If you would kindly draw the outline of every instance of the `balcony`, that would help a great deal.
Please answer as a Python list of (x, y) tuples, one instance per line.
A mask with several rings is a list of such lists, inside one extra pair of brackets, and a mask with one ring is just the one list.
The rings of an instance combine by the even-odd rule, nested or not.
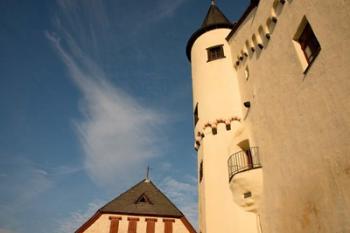
[(247, 150), (238, 152), (231, 155), (228, 160), (228, 165), (229, 181), (231, 181), (234, 176), (235, 175), (239, 173), (253, 169), (260, 168), (262, 167), (259, 155), (258, 147), (251, 147)]

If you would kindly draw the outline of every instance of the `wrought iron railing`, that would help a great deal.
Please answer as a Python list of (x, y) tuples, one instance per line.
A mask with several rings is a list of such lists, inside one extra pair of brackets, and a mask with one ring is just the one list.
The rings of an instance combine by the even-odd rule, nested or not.
[(231, 155), (228, 160), (228, 165), (229, 181), (232, 181), (231, 180), (235, 174), (249, 170), (262, 167), (259, 155), (258, 147), (250, 147), (249, 149), (244, 151), (240, 151)]

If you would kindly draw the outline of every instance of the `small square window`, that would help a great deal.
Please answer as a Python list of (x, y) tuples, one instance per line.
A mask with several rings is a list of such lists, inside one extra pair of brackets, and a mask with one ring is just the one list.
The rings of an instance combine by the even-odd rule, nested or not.
[(252, 196), (252, 193), (249, 191), (244, 193), (244, 198), (248, 198)]
[(223, 45), (218, 45), (216, 46), (212, 46), (214, 47), (207, 48), (208, 60), (208, 62), (218, 59), (223, 58), (225, 58), (224, 54)]
[(313, 31), (311, 26), (305, 17), (304, 17), (294, 38), (295, 42), (297, 43), (296, 48), (301, 62), (304, 69), (304, 73), (306, 72), (319, 53), (321, 49), (321, 47), (319, 42), (314, 32)]

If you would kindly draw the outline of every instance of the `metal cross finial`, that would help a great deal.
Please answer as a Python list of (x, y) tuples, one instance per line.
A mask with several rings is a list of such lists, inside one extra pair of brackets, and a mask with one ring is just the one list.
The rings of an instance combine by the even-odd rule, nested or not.
[(215, 0), (211, 0), (211, 5), (215, 5), (216, 4)]
[(147, 166), (146, 175), (146, 180), (149, 180), (149, 174), (150, 168), (151, 167)]

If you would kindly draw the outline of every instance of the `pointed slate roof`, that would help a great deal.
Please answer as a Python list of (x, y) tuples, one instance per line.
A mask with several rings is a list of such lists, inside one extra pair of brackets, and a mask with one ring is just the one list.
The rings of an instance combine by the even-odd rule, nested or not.
[(186, 52), (188, 58), (191, 62), (191, 49), (196, 39), (200, 36), (206, 32), (214, 29), (223, 28), (228, 28), (230, 29), (235, 25), (229, 21), (221, 11), (215, 4), (211, 4), (211, 5), (208, 10), (206, 17), (205, 17), (201, 26), (191, 37), (187, 43)]
[(231, 23), (220, 10), (215, 4), (211, 4), (211, 5), (204, 20), (203, 21), (201, 28), (216, 24), (226, 24), (231, 25)]
[(183, 213), (156, 187), (150, 180), (145, 179), (140, 182), (108, 203), (97, 212), (104, 213), (128, 214), (137, 215), (157, 216), (172, 217), (184, 217)]

